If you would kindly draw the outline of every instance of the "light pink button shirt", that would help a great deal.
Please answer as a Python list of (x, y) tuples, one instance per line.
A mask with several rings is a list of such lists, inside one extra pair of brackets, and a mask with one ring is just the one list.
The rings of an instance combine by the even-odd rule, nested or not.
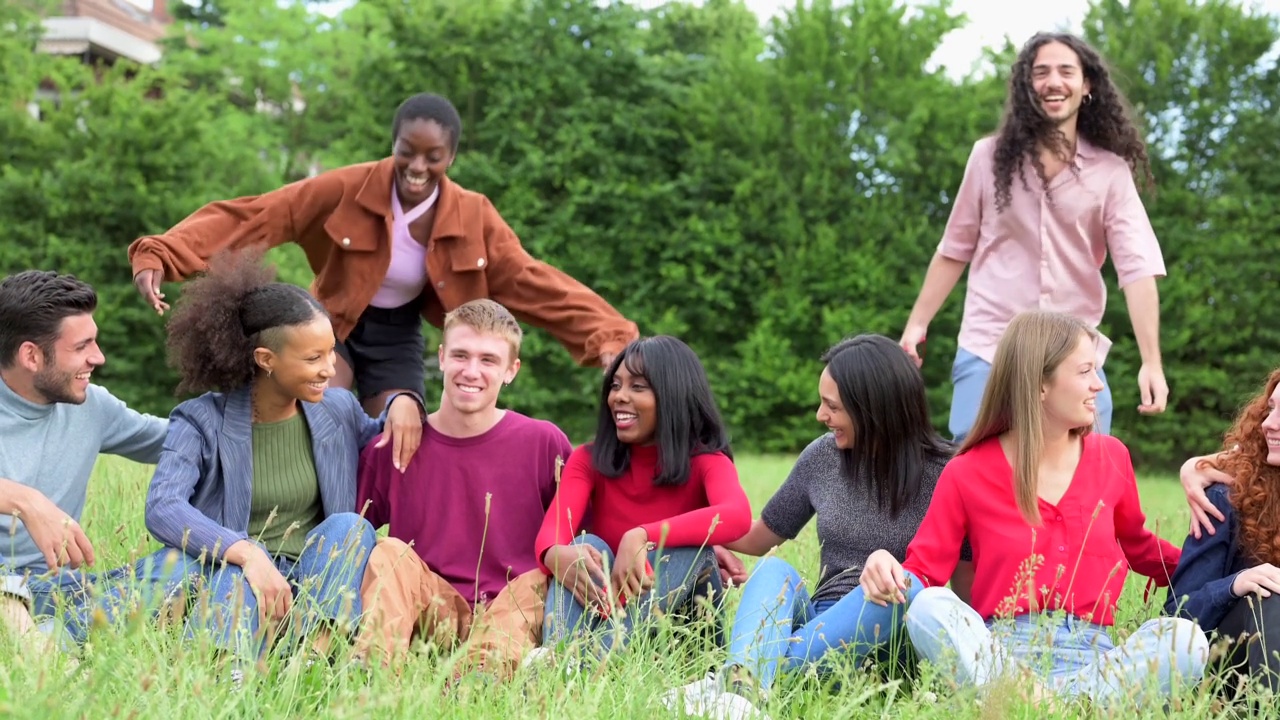
[[(1064, 168), (1050, 183), (1051, 194), (1047, 196), (1031, 163), (1024, 164), (1028, 190), (1015, 170), (1012, 181), (1010, 205), (1001, 213), (995, 212), (994, 137), (986, 137), (974, 145), (938, 251), (945, 257), (969, 263), (968, 285), (959, 339), (959, 347), (991, 363), (1000, 337), (1013, 317), (1021, 311), (1039, 309), (1070, 313), (1097, 328), (1102, 318), (1108, 296), (1101, 268), (1109, 250), (1122, 288), (1139, 279), (1166, 275), (1162, 254), (1127, 163), (1121, 157), (1079, 140), (1075, 162), (1078, 174)], [(1103, 335), (1098, 346), (1099, 363), (1104, 361), (1112, 342)]]

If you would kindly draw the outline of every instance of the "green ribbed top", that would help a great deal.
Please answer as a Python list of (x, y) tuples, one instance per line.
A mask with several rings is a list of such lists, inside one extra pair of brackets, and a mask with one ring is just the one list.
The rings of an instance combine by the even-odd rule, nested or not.
[(291, 418), (275, 422), (254, 424), (252, 428), (252, 450), (253, 478), (248, 535), (263, 544), (271, 555), (283, 555), (295, 559), (301, 554), (308, 533), (322, 521), (323, 512), (310, 433), (303, 414), (299, 412)]

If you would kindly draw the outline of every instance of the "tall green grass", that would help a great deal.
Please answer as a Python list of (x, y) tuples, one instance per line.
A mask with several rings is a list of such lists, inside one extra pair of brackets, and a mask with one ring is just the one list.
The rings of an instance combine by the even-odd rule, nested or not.
[[(0, 640), (5, 672), (0, 681), (0, 716), (18, 718), (290, 718), (315, 717), (390, 720), (444, 717), (606, 719), (676, 717), (659, 702), (664, 691), (698, 679), (723, 661), (723, 651), (701, 644), (686, 627), (662, 627), (654, 637), (638, 637), (623, 655), (571, 677), (552, 665), (521, 672), (512, 682), (494, 685), (471, 679), (452, 683), (454, 654), (422, 650), (392, 671), (351, 664), (340, 650), (335, 663), (307, 663), (303, 653), (272, 653), (238, 688), (227, 680), (227, 668), (207, 643), (182, 641), (180, 627), (161, 627), (146, 618), (133, 618), (120, 627), (96, 629), (74, 665), (65, 658), (24, 654), (9, 637)], [(803, 673), (780, 680), (763, 708), (772, 718), (896, 718), (1093, 717), (1100, 713), (1077, 703), (1051, 710), (1032, 707), (1010, 689), (978, 698), (972, 692), (954, 691), (947, 679), (926, 668), (912, 684), (892, 675), (836, 664), (830, 674)], [(144, 529), (143, 505), (151, 468), (103, 457), (91, 483), (84, 524), (97, 550), (100, 570), (125, 563), (158, 547)], [(1147, 477), (1140, 484), (1150, 527), (1178, 545), (1185, 538), (1187, 512), (1181, 489), (1173, 478)], [(740, 457), (738, 465), (756, 514), (788, 473), (791, 457)], [(1143, 601), (1144, 579), (1130, 576), (1121, 602), (1114, 634), (1119, 638), (1159, 611), (1163, 590)], [(819, 553), (813, 522), (799, 537), (778, 552), (811, 580), (816, 579)], [(1220, 712), (1212, 694), (1201, 688), (1188, 688), (1173, 704), (1169, 717), (1206, 718)], [(1112, 712), (1117, 718), (1165, 716), (1160, 707), (1129, 706)], [(730, 593), (729, 613), (736, 602), (736, 593)]]

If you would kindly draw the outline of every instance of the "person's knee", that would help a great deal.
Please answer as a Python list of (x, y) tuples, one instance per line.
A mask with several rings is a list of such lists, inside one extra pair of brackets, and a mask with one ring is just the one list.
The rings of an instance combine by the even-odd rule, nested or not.
[(324, 520), (315, 530), (329, 544), (362, 549), (366, 555), (372, 550), (377, 541), (376, 531), (368, 520), (359, 514), (352, 512), (343, 512), (333, 514)]
[(1256, 630), (1265, 634), (1269, 631), (1272, 636), (1280, 629), (1280, 595), (1273, 594), (1263, 598), (1254, 595), (1244, 598), (1238, 602), (1246, 602), (1250, 604), (1250, 612), (1256, 620)]
[(1179, 656), (1184, 654), (1194, 662), (1198, 662), (1202, 666), (1207, 661), (1210, 645), (1207, 635), (1199, 625), (1186, 618), (1167, 617), (1160, 619), (1161, 630), (1170, 640)]
[(612, 552), (608, 544), (601, 538), (593, 534), (583, 534), (574, 538), (571, 544), (579, 546), (589, 546), (605, 554), (611, 555)]
[(416, 552), (407, 542), (398, 538), (387, 536), (389, 537), (377, 538), (371, 557), (379, 557), (393, 559), (403, 558)]
[(905, 622), (908, 628), (915, 627), (935, 626), (939, 624), (944, 616), (955, 611), (957, 607), (965, 605), (950, 588), (934, 586), (923, 588), (916, 593), (908, 606), (905, 618)]
[(1145, 622), (1139, 629), (1139, 635), (1147, 637), (1154, 646), (1154, 650), (1161, 655), (1168, 656), (1185, 669), (1189, 666), (1198, 672), (1206, 665), (1210, 649), (1210, 643), (1206, 633), (1194, 622), (1186, 618), (1170, 617), (1160, 617)]
[(752, 574), (785, 575), (799, 580), (799, 574), (790, 563), (775, 555), (771, 555), (761, 559), (756, 565)]
[(794, 592), (803, 585), (803, 579), (791, 564), (776, 556), (767, 556), (758, 563), (752, 571), (748, 579), (748, 583), (757, 578), (784, 582), (787, 588)]

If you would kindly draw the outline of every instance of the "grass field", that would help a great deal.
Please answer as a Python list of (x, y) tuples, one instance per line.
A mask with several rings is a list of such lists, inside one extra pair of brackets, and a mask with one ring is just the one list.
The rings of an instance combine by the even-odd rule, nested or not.
[[(18, 718), (179, 718), (316, 717), (391, 720), (395, 718), (621, 718), (678, 717), (659, 702), (663, 691), (699, 678), (724, 658), (715, 648), (678, 651), (680, 629), (665, 628), (656, 639), (635, 642), (626, 653), (591, 674), (569, 678), (548, 669), (519, 675), (512, 683), (494, 686), (464, 683), (447, 689), (451, 659), (423, 652), (395, 673), (382, 670), (365, 671), (344, 662), (309, 666), (292, 656), (271, 656), (263, 672), (251, 676), (239, 690), (227, 682), (210, 649), (199, 643), (183, 643), (177, 630), (138, 620), (120, 629), (96, 630), (74, 668), (64, 658), (36, 659), (22, 655), (9, 639), (0, 640), (7, 667), (0, 685), (0, 716)], [(1082, 706), (1070, 705), (1051, 711), (1021, 703), (1011, 693), (993, 694), (979, 703), (973, 693), (950, 691), (947, 680), (926, 670), (913, 685), (849, 667), (837, 667), (830, 676), (794, 676), (778, 683), (763, 709), (773, 718), (897, 718), (1098, 717)], [(84, 524), (97, 549), (99, 570), (121, 564), (156, 546), (145, 531), (142, 513), (149, 468), (106, 457), (99, 463), (90, 491)], [(1179, 545), (1185, 536), (1187, 511), (1181, 490), (1174, 478), (1146, 477), (1140, 483), (1149, 526)], [(738, 463), (756, 513), (789, 471), (790, 457), (743, 457)], [(1157, 707), (1129, 707), (1112, 714), (1116, 717), (1212, 717), (1216, 712), (1210, 694), (1193, 688), (1183, 693), (1167, 716)], [(1118, 615), (1116, 634), (1120, 636), (1157, 612), (1163, 590), (1143, 604), (1143, 579), (1130, 576)], [(819, 560), (812, 522), (802, 536), (779, 552), (812, 580)]]

